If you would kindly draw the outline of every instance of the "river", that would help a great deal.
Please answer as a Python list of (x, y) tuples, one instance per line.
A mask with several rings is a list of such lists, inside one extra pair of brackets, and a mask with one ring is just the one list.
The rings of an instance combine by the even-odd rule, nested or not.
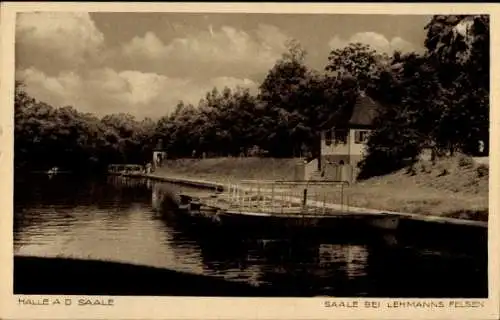
[(140, 179), (114, 177), (86, 178), (64, 175), (49, 177), (42, 175), (34, 175), (16, 180), (14, 203), (14, 254), (23, 256), (80, 258), (122, 262), (163, 268), (250, 284), (255, 286), (268, 285), (299, 295), (303, 292), (314, 295), (342, 297), (487, 297), (487, 240), (471, 241), (469, 245), (451, 246), (428, 241), (409, 241), (397, 234), (360, 235), (354, 234), (298, 243), (283, 239), (225, 239), (220, 235), (201, 234), (178, 222), (174, 213), (160, 210), (158, 201), (160, 193), (185, 191), (200, 192), (205, 191)]

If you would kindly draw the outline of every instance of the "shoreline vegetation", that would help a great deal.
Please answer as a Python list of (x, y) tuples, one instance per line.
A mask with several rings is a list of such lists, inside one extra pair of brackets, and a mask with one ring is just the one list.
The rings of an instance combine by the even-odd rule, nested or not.
[[(488, 166), (465, 156), (439, 158), (433, 163), (429, 161), (421, 161), (388, 175), (375, 177), (355, 183), (345, 189), (349, 206), (417, 214), (488, 222)], [(294, 166), (301, 159), (245, 158), (229, 158), (191, 159), (166, 160), (162, 167), (156, 169), (153, 175), (171, 178), (194, 179), (212, 181), (223, 184), (230, 182), (235, 183), (242, 180), (293, 180)], [(333, 192), (338, 192), (336, 187), (331, 187)]]
[[(246, 88), (213, 88), (195, 105), (181, 101), (176, 105), (165, 106), (165, 114), (158, 114), (158, 119), (137, 119), (126, 112), (102, 116), (78, 111), (78, 106), (52, 106), (32, 97), (28, 86), (16, 80), (14, 111), (15, 118), (14, 139), (15, 174), (25, 171), (46, 171), (54, 167), (78, 173), (105, 173), (110, 164), (136, 164), (142, 166), (152, 162), (153, 151), (163, 151), (170, 159), (209, 158), (205, 160), (168, 160), (164, 174), (219, 180), (234, 179), (281, 179), (289, 177), (294, 171), (292, 157), (323, 159), (320, 141), (321, 132), (326, 130), (347, 125), (358, 97), (365, 94), (381, 104), (366, 144), (366, 155), (360, 164), (358, 182), (349, 188), (349, 205), (483, 221), (488, 220), (488, 166), (476, 164), (471, 157), (489, 155), (489, 79), (490, 63), (489, 17), (485, 15), (435, 15), (425, 27), (424, 52), (379, 52), (365, 43), (352, 43), (330, 51), (322, 69), (314, 69), (306, 63), (307, 52), (297, 40), (289, 39), (284, 43), (286, 50), (262, 78), (255, 93)], [(430, 152), (439, 159), (433, 163), (418, 160), (425, 150)], [(242, 156), (247, 160), (228, 160)], [(407, 168), (408, 159), (414, 164)]]

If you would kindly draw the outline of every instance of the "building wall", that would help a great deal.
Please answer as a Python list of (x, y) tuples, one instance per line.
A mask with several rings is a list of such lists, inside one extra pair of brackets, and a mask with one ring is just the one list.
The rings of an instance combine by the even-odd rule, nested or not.
[(366, 130), (350, 129), (349, 133), (350, 153), (351, 156), (363, 156), (366, 152), (366, 141), (361, 143), (356, 143), (355, 137), (356, 135), (356, 131), (366, 131), (370, 132), (370, 130)]
[(153, 151), (152, 161), (152, 165), (155, 167), (160, 167), (162, 166), (162, 162), (166, 159), (167, 155), (166, 152), (160, 151)]
[(358, 164), (363, 159), (366, 154), (367, 148), (366, 144), (367, 138), (362, 143), (356, 142), (357, 131), (365, 131), (368, 137), (371, 131), (364, 129), (350, 129), (346, 138), (346, 143), (335, 143), (334, 141), (329, 145), (326, 144), (326, 135), (324, 131), (321, 137), (322, 167), (323, 174), (326, 179), (347, 181), (351, 183), (355, 181), (359, 171)]
[(339, 164), (342, 162), (341, 161), (345, 164), (349, 164), (350, 162), (350, 156), (347, 154), (322, 154), (323, 164), (323, 166), (327, 166), (333, 164)]
[[(321, 152), (323, 156), (327, 156), (334, 161), (344, 160), (344, 163), (351, 163), (351, 160), (355, 160), (363, 157), (366, 153), (366, 143), (356, 143), (356, 131), (359, 129), (350, 129), (347, 138), (347, 143), (337, 143), (336, 144), (334, 140), (330, 145), (327, 145), (326, 140), (326, 133), (322, 131), (321, 140)], [(360, 131), (367, 131), (369, 135), (370, 130), (359, 130)]]
[(347, 144), (340, 143), (336, 143), (334, 140), (330, 145), (327, 145), (326, 140), (326, 133), (324, 130), (321, 135), (321, 151), (322, 155), (346, 155), (350, 154), (349, 148), (350, 146), (349, 142), (350, 138), (350, 133), (347, 137)]
[(364, 156), (362, 155), (351, 155), (350, 157), (350, 161), (349, 163), (355, 168), (357, 168), (359, 161), (360, 163), (362, 159), (363, 161)]
[(351, 183), (355, 181), (354, 170), (353, 166), (349, 164), (340, 165), (336, 164), (331, 165), (324, 165), (322, 173), (323, 173), (323, 178), (328, 180), (341, 181), (345, 181)]

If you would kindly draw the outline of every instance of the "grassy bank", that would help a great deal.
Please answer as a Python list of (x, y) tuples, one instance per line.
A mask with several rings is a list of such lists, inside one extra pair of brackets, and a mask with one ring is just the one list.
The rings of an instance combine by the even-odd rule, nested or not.
[[(412, 167), (402, 169), (391, 174), (358, 182), (349, 187), (346, 192), (349, 205), (384, 210), (444, 216), (462, 219), (488, 221), (488, 165), (480, 164), (467, 157), (459, 156), (457, 157), (440, 159), (433, 163), (429, 161), (420, 161)], [(271, 180), (294, 179), (294, 167), (298, 159), (233, 158), (216, 158), (214, 159), (187, 159), (167, 161), (164, 167), (157, 170), (156, 174), (174, 177), (193, 178), (223, 182), (244, 179), (264, 179)]]
[(420, 161), (412, 167), (406, 168), (392, 174), (369, 179), (355, 184), (349, 191), (351, 204), (358, 206), (413, 213), (436, 215), (458, 218), (484, 221), (488, 221), (488, 165), (475, 163), (471, 158), (459, 157), (441, 159), (433, 163), (429, 161)]
[(155, 173), (168, 174), (173, 176), (186, 177), (224, 182), (228, 180), (232, 181), (236, 180), (251, 179), (286, 180), (290, 180), (294, 178), (294, 168), (299, 159), (252, 158), (242, 158), (237, 157), (233, 158), (188, 159), (170, 160), (166, 161), (164, 167), (157, 170)]

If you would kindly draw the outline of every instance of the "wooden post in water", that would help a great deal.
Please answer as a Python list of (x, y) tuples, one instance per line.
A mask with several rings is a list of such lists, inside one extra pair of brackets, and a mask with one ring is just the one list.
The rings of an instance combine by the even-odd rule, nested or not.
[(283, 209), (285, 204), (284, 197), (284, 193), (281, 189), (280, 193), (281, 191), (281, 207), (280, 205), (281, 209), (281, 213), (283, 214)]
[(306, 211), (307, 209), (307, 190), (308, 192), (307, 188), (304, 188), (303, 193), (303, 204), (302, 202), (303, 210)]

